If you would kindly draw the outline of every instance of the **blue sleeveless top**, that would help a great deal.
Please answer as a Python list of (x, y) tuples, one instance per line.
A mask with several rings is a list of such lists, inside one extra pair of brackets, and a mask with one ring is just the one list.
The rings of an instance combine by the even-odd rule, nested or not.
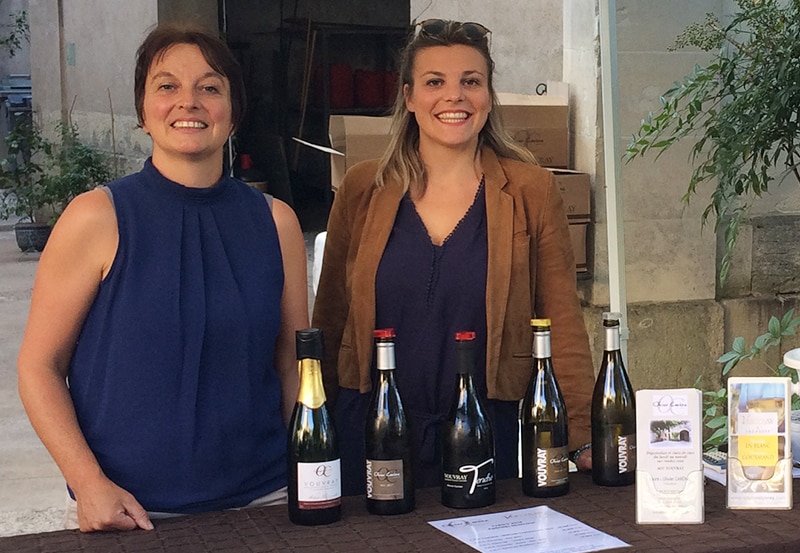
[(281, 412), (281, 384), (273, 362), (280, 323), (280, 306), (284, 276), (277, 230), (264, 196), (252, 187), (227, 176), (208, 189), (187, 188), (162, 176), (148, 159), (142, 171), (110, 183), (119, 232), (119, 244), (111, 270), (100, 286), (80, 333), (68, 373), (68, 383), (81, 428), (102, 469), (111, 480), (128, 491), (149, 511), (192, 513), (240, 506), (286, 485), (286, 431)]
[[(454, 338), (457, 331), (476, 331), (474, 384), (483, 400), (495, 434), (496, 450), (495, 468), (498, 478), (516, 477), (517, 471), (516, 453), (518, 402), (487, 400), (486, 371), (486, 284), (488, 253), (485, 190), (481, 184), (471, 206), (442, 245), (434, 245), (409, 195), (402, 199), (376, 274), (376, 328), (395, 328), (396, 379), (411, 431), (415, 484), (418, 488), (440, 485), (441, 475), (440, 426), (450, 408), (456, 384), (457, 357)], [(357, 390), (341, 388), (334, 411), (342, 442), (343, 493), (350, 496), (364, 492), (364, 427), (370, 394), (359, 394)], [(373, 366), (373, 383), (378, 380)]]

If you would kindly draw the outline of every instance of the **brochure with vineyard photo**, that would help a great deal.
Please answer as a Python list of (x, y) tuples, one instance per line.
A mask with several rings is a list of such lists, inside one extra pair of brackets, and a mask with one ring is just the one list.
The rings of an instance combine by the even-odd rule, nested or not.
[(791, 397), (790, 379), (781, 377), (733, 377), (728, 379), (728, 419), (729, 441), (727, 479), (727, 507), (733, 509), (792, 509), (792, 456), (789, 432)]
[(636, 391), (637, 422), (636, 522), (640, 524), (698, 524), (704, 522), (704, 481), (702, 459), (703, 428), (701, 411), (702, 395), (700, 390), (690, 388), (686, 389), (642, 390)]

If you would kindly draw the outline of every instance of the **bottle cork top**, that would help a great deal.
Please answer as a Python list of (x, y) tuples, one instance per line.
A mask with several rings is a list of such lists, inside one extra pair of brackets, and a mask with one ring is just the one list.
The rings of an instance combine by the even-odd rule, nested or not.
[(309, 328), (296, 331), (296, 353), (297, 359), (309, 358), (316, 359), (322, 359), (323, 355), (323, 345), (322, 330), (317, 328)]

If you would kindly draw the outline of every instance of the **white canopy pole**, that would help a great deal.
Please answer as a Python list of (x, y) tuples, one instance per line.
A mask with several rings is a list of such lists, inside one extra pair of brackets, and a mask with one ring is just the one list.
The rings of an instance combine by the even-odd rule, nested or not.
[(616, 26), (616, 0), (599, 0), (602, 107), (607, 227), (610, 310), (621, 313), (620, 329), (621, 333), (621, 348), (624, 361), (627, 362), (627, 342), (629, 335), (627, 320), (627, 305), (626, 296), (622, 190), (620, 185), (618, 115), (618, 88)]

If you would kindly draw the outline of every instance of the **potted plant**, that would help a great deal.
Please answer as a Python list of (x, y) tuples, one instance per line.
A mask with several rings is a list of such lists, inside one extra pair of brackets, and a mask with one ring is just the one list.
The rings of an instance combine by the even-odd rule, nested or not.
[(48, 206), (48, 196), (45, 175), (45, 169), (42, 164), (42, 157), (52, 155), (52, 144), (41, 133), (39, 128), (28, 118), (19, 118), (6, 137), (8, 156), (0, 162), (0, 188), (2, 192), (0, 199), (0, 217), (7, 219), (13, 216), (21, 217), (14, 227), (18, 245), (22, 251), (42, 250), (50, 232), (50, 226), (47, 222), (40, 220), (43, 216), (43, 209)]
[(22, 251), (43, 250), (52, 225), (69, 202), (79, 194), (112, 179), (113, 175), (108, 157), (101, 151), (80, 141), (77, 127), (70, 121), (57, 125), (58, 141), (51, 141), (44, 137), (39, 127), (28, 119), (19, 119), (6, 138), (9, 153), (7, 158), (0, 163), (0, 189), (4, 189), (0, 204), (0, 217), (21, 216), (20, 220), (14, 227), (18, 245)]
[(740, 222), (747, 213), (749, 201), (762, 195), (774, 181), (780, 182), (791, 176), (800, 183), (800, 123), (797, 118), (800, 95), (800, 51), (797, 44), (800, 33), (800, 0), (737, 0), (738, 10), (727, 25), (708, 13), (704, 22), (691, 24), (678, 38), (674, 48), (693, 46), (714, 53), (708, 65), (695, 67), (693, 72), (662, 95), (660, 111), (647, 115), (627, 148), (627, 160), (646, 155), (652, 149), (660, 154), (684, 137), (695, 141), (691, 154), (694, 170), (683, 198), (687, 204), (703, 184), (713, 184), (708, 203), (702, 215), (703, 224), (713, 214), (716, 231), (723, 227), (727, 250), (720, 267), (719, 278), (723, 283), (729, 269), (731, 252), (737, 238)]

